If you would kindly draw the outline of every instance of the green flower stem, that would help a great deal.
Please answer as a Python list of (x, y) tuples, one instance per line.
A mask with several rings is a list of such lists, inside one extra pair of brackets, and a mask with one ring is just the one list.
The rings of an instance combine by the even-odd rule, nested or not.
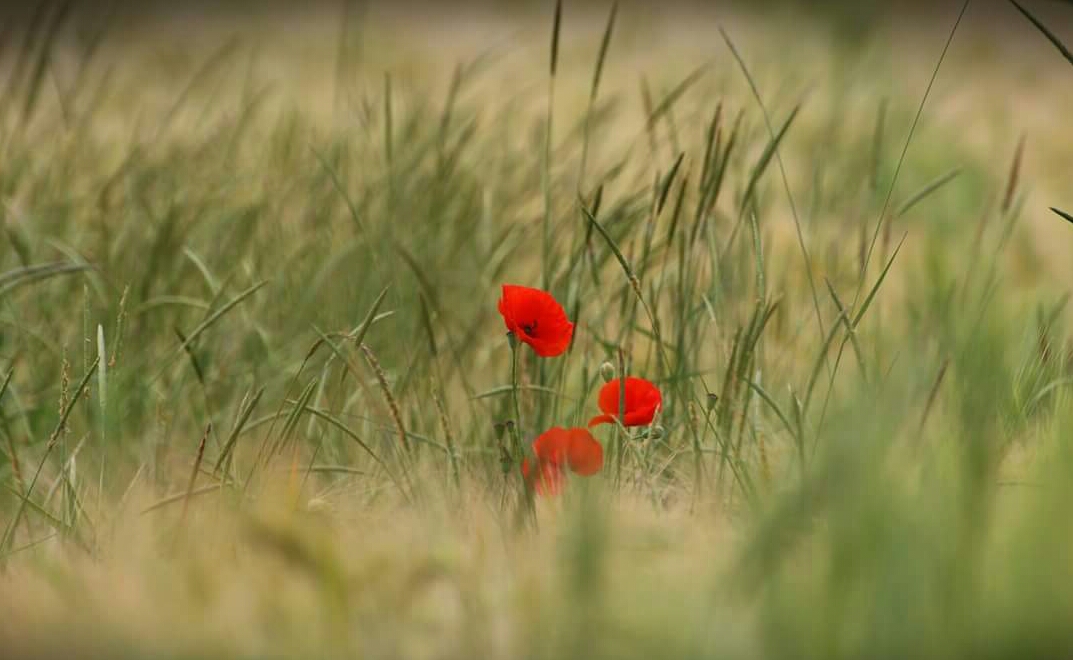
[(512, 452), (517, 460), (524, 452), (521, 441), (521, 433), (522, 419), (520, 410), (519, 393), (518, 368), (518, 341), (516, 337), (513, 333), (508, 333), (508, 341), (511, 351), (511, 386), (514, 421), (512, 437), (515, 443)]
[[(527, 518), (535, 523), (535, 502), (532, 490), (520, 468), (528, 452), (522, 440), (522, 419), (520, 410), (518, 372), (518, 339), (512, 332), (508, 332), (508, 341), (511, 351), (511, 388), (514, 419), (511, 433), (513, 446), (511, 453), (514, 462), (512, 469), (516, 471), (520, 480), (524, 502), (519, 511), (519, 523), (523, 523)], [(537, 465), (533, 469), (540, 469)]]

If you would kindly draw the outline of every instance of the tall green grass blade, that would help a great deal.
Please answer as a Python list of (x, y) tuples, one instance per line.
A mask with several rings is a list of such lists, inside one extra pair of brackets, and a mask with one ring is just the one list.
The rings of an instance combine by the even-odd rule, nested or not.
[[(552, 164), (551, 159), (553, 136), (553, 114), (555, 94), (555, 83), (558, 59), (562, 9), (562, 0), (556, 0), (550, 50), (550, 61), (544, 139), (543, 161), (541, 170), (543, 199), (542, 238), (541, 286), (545, 291), (550, 287), (552, 266), (551, 264), (552, 236), (551, 226), (552, 222)], [(543, 381), (543, 367), (540, 373)]]
[(767, 391), (763, 389), (760, 385), (751, 380), (747, 383), (761, 398), (776, 415), (792, 438), (795, 438), (797, 434), (797, 429), (795, 425), (791, 423), (789, 419)]
[(197, 356), (192, 347), (187, 340), (187, 336), (177, 327), (172, 329), (179, 340), (183, 351), (187, 354), (195, 373), (197, 379), (202, 388), (206, 388), (206, 381), (204, 371)]
[(22, 111), (22, 123), (24, 127), (32, 115), (36, 106), (40, 91), (47, 72), (52, 51), (56, 38), (70, 11), (73, 4), (72, 0), (65, 0), (54, 13), (45, 33), (43, 41), (38, 48), (37, 58), (29, 82)]
[(861, 269), (861, 274), (851, 307), (855, 308), (862, 294), (866, 279), (865, 275), (870, 264), (875, 245), (883, 227), (893, 196), (896, 185), (925, 106), (954, 37), (969, 5), (970, 0), (964, 0), (957, 17), (948, 35), (930, 78), (927, 86), (915, 113), (904, 144), (895, 167), (890, 184), (866, 253), (865, 259)]
[(918, 203), (956, 178), (961, 172), (961, 168), (958, 167), (942, 175), (935, 180), (927, 184), (923, 188), (912, 195), (903, 202), (894, 213), (895, 218), (903, 216)]
[(656, 216), (660, 215), (666, 202), (670, 189), (677, 175), (685, 155), (684, 153), (680, 153), (671, 169), (661, 183), (656, 206)]
[(1073, 224), (1073, 216), (1066, 212), (1061, 210), (1054, 207), (1050, 207), (1051, 211), (1060, 217)]
[(836, 307), (839, 313), (839, 317), (842, 321), (847, 335), (851, 343), (860, 370), (863, 377), (867, 377), (866, 365), (863, 352), (855, 329), (849, 320), (849, 311), (845, 306), (838, 295), (829, 279), (825, 278), (825, 282), (830, 296)]
[(375, 461), (381, 467), (404, 496), (410, 499), (408, 489), (404, 487), (399, 479), (381, 458), (356, 433), (340, 420), (327, 412), (306, 406), (305, 411), (328, 423), (336, 428), (353, 441)]
[(221, 307), (214, 312), (197, 326), (195, 328), (180, 345), (179, 350), (184, 351), (204, 333), (235, 307), (251, 296), (268, 283), (267, 280), (257, 283), (241, 292)]
[(859, 325), (865, 314), (869, 308), (887, 276), (908, 234), (906, 232), (898, 243), (880, 274), (866, 296), (855, 316), (851, 325), (854, 329)]
[(384, 148), (389, 181), (393, 181), (394, 175), (394, 141), (392, 97), (392, 86), (390, 73), (385, 73), (384, 82)]
[(880, 103), (877, 113), (876, 122), (873, 133), (869, 182), (869, 186), (874, 196), (879, 186), (880, 173), (882, 160), (888, 102), (885, 97)]
[(277, 455), (283, 452), (294, 435), (302, 416), (307, 409), (321, 379), (315, 377), (309, 381), (286, 417), (278, 439), (273, 450), (269, 455)]
[(1015, 0), (1009, 0), (1025, 18), (1033, 24), (1055, 47), (1067, 62), (1073, 65), (1073, 55), (1070, 51), (1059, 38), (1021, 4)]
[[(554, 388), (536, 385), (519, 385), (518, 390), (525, 391), (538, 392), (569, 401), (577, 401), (578, 399), (561, 393), (558, 389)], [(469, 398), (477, 400), (512, 394), (513, 389), (511, 385), (504, 385), (491, 388), (475, 394)]]
[[(238, 411), (238, 415), (229, 435), (223, 444), (222, 450), (213, 467), (213, 474), (218, 474), (223, 466), (231, 462), (233, 453), (238, 439), (265, 392), (265, 388), (261, 387), (251, 398), (243, 400)], [(224, 469), (225, 473), (230, 471)]]
[(584, 132), (581, 161), (579, 168), (578, 183), (579, 194), (583, 188), (590, 147), (590, 134), (593, 111), (610, 43), (618, 8), (617, 0), (612, 5), (600, 45), (590, 90), (588, 105), (584, 122)]
[(801, 106), (800, 102), (796, 105), (779, 131), (775, 131), (768, 110), (762, 99), (758, 87), (743, 58), (725, 30), (720, 26), (720, 33), (735, 59), (747, 81), (754, 98), (761, 109), (770, 140), (769, 145), (763, 153), (752, 173), (741, 201), (739, 216), (753, 201), (756, 184), (771, 158), (775, 157), (793, 217), (798, 246), (802, 255), (808, 281), (818, 328), (821, 336), (826, 335), (825, 326), (819, 304), (819, 297), (813, 273), (812, 259), (806, 243), (796, 205), (779, 149), (779, 145)]
[(797, 115), (802, 106), (796, 105), (792, 110), (785, 121), (775, 134), (771, 137), (751, 171), (746, 187), (739, 205), (739, 213), (744, 215), (747, 208), (753, 201), (757, 184), (767, 168), (771, 160), (776, 154), (780, 144)]
[(6, 556), (14, 539), (14, 533), (25, 511), (26, 506), (32, 495), (44, 467), (76, 404), (80, 401), (82, 394), (97, 368), (99, 363), (96, 359), (86, 372), (67, 403), (54, 430), (51, 435), (34, 474), (22, 498), (14, 516), (8, 524), (3, 537), (0, 540), (0, 557)]
[(615, 0), (612, 5), (601, 41), (592, 82), (590, 89), (590, 99), (595, 99), (597, 94), (606, 60), (617, 15), (619, 1)]
[(562, 0), (556, 0), (553, 22), (550, 50), (550, 62), (549, 71), (552, 78), (556, 76), (558, 62), (562, 14)]
[(803, 412), (807, 412), (810, 406), (813, 394), (823, 367), (826, 361), (827, 355), (839, 329), (839, 325), (842, 323), (843, 315), (840, 316), (835, 324), (831, 327), (820, 348), (810, 373), (809, 379), (806, 388), (802, 407)]
[(669, 112), (688, 90), (698, 82), (709, 67), (709, 64), (703, 64), (692, 71), (684, 78), (656, 105), (647, 113), (646, 127), (649, 131), (658, 123), (659, 119)]
[(77, 273), (92, 269), (92, 265), (57, 262), (58, 263), (42, 264), (20, 268), (0, 274), (0, 298), (4, 297), (19, 287), (61, 275)]

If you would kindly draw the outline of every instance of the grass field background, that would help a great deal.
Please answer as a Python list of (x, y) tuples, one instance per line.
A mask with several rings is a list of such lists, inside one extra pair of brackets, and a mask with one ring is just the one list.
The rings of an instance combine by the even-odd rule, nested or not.
[[(1073, 229), (1047, 207), (1073, 208), (1068, 182), (1073, 146), (1068, 120), (1073, 68), (1011, 4), (972, 4), (938, 65), (961, 5), (899, 11), (796, 5), (619, 5), (609, 31), (610, 3), (566, 3), (556, 31), (554, 3), (455, 7), (366, 3), (99, 12), (55, 3), (8, 29), (0, 46), (0, 649), (18, 658), (509, 657), (546, 658), (1054, 657), (1073, 649), (1071, 470), (1073, 352), (1068, 330)], [(663, 390), (664, 407), (652, 428), (596, 430), (608, 458), (599, 476), (571, 480), (561, 497), (539, 499), (528, 517), (517, 468), (499, 460), (512, 411), (511, 350), (496, 305), (503, 282), (548, 289), (577, 324), (573, 347), (559, 359), (519, 352), (520, 435), (528, 441), (550, 426), (582, 426), (595, 413), (602, 369), (648, 378)], [(1031, 10), (1062, 37), (1071, 12), (1045, 4)]]

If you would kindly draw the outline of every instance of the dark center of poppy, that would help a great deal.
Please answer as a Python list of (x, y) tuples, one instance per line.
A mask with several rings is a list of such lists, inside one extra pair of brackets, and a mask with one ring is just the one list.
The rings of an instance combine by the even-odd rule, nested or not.
[(533, 320), (530, 324), (522, 324), (521, 327), (526, 334), (530, 336), (534, 336), (537, 328), (537, 321)]

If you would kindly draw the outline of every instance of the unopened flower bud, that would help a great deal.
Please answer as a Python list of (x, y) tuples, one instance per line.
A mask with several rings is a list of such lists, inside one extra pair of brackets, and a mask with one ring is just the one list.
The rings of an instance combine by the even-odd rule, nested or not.
[(600, 365), (600, 373), (601, 377), (605, 383), (612, 381), (615, 377), (616, 373), (615, 367), (610, 362), (606, 361)]
[(718, 395), (714, 393), (707, 393), (707, 409), (709, 413), (713, 411), (719, 399)]

